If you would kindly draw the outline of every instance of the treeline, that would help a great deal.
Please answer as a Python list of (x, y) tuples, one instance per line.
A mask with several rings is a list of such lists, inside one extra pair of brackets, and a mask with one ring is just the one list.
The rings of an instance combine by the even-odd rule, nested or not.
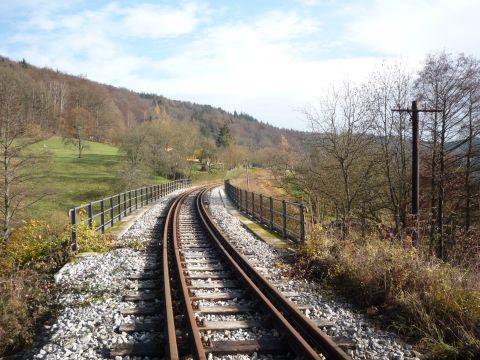
[(272, 167), (288, 189), (300, 191), (309, 205), (315, 222), (336, 224), (341, 230), (343, 237), (347, 236), (353, 227), (363, 232), (384, 223), (383, 236), (409, 241), (415, 225), (411, 216), (411, 129), (410, 114), (391, 111), (395, 109), (409, 107), (413, 99), (420, 100), (421, 108), (441, 109), (441, 113), (421, 113), (421, 183), (419, 247), (444, 259), (475, 262), (478, 256), (480, 244), (475, 233), (478, 229), (480, 212), (478, 199), (480, 182), (479, 174), (480, 166), (478, 135), (480, 131), (480, 60), (471, 56), (438, 53), (428, 55), (420, 71), (414, 75), (399, 64), (383, 66), (371, 75), (369, 80), (359, 85), (348, 83), (330, 90), (317, 105), (305, 109), (305, 115), (311, 125), (312, 131), (303, 150), (294, 154), (283, 145), (272, 162)]
[(157, 118), (159, 109), (162, 116), (166, 116), (175, 121), (196, 123), (202, 135), (214, 140), (224, 123), (229, 123), (237, 144), (259, 148), (271, 146), (277, 143), (282, 132), (293, 143), (298, 144), (303, 134), (292, 130), (283, 130), (259, 121), (246, 113), (230, 113), (219, 108), (183, 101), (171, 100), (156, 94), (138, 93), (122, 88), (118, 88), (88, 80), (81, 76), (74, 76), (46, 68), (41, 69), (31, 65), (26, 61), (14, 62), (0, 55), (0, 67), (9, 73), (21, 76), (30, 93), (28, 103), (28, 121), (46, 133), (76, 137), (80, 131), (84, 137), (95, 141), (115, 143), (118, 135), (139, 124)]
[(258, 148), (268, 147), (277, 143), (282, 132), (292, 143), (297, 144), (304, 134), (291, 130), (282, 130), (258, 120), (245, 113), (230, 113), (219, 108), (182, 101), (172, 100), (156, 94), (138, 93), (125, 89), (97, 83), (80, 76), (74, 76), (46, 68), (41, 69), (31, 65), (26, 61), (15, 62), (0, 56), (0, 67), (11, 73), (21, 74), (30, 93), (28, 106), (29, 110), (28, 119), (31, 124), (37, 126), (46, 133), (76, 137), (80, 135), (90, 140), (104, 142), (115, 143), (119, 134), (123, 134), (126, 130), (144, 122), (158, 117), (158, 109), (162, 116), (166, 116), (175, 121), (196, 123), (202, 135), (214, 139), (225, 122), (230, 124), (232, 134), (237, 144)]

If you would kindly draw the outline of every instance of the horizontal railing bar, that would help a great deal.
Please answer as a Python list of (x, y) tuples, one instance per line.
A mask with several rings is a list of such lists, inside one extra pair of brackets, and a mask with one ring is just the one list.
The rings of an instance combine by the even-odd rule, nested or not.
[[(76, 239), (76, 226), (81, 223), (87, 223), (91, 226), (96, 225), (96, 220), (100, 220), (99, 226), (95, 226), (95, 230), (103, 232), (113, 226), (117, 222), (134, 210), (158, 201), (165, 196), (175, 191), (191, 186), (192, 182), (191, 179), (181, 179), (161, 184), (151, 185), (118, 193), (101, 199), (92, 201), (87, 204), (77, 206), (69, 209), (69, 214), (71, 225), (71, 247), (74, 252), (78, 250)], [(86, 211), (86, 218), (80, 215), (82, 211)], [(96, 213), (92, 212), (100, 207), (100, 211)]]

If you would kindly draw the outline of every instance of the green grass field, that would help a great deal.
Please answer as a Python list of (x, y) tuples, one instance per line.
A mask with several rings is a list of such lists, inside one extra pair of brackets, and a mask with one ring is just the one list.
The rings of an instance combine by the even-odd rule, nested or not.
[[(49, 191), (54, 193), (35, 204), (30, 206), (27, 212), (28, 216), (46, 219), (53, 224), (65, 223), (68, 219), (66, 211), (71, 207), (107, 196), (115, 193), (114, 187), (117, 174), (121, 169), (122, 159), (117, 147), (106, 144), (91, 142), (87, 142), (88, 148), (83, 151), (82, 158), (78, 158), (78, 153), (73, 146), (65, 146), (61, 138), (53, 137), (49, 139), (39, 142), (30, 147), (34, 150), (48, 150), (52, 155), (51, 162), (47, 176), (38, 182), (39, 191)], [(152, 179), (152, 183), (159, 183), (166, 182), (165, 178), (157, 176)]]

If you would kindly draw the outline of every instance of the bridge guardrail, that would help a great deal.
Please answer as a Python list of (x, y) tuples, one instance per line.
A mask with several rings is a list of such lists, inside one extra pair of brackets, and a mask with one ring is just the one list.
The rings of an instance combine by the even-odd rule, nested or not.
[(69, 209), (69, 215), (71, 227), (71, 248), (73, 252), (78, 251), (76, 229), (77, 225), (81, 223), (88, 223), (89, 226), (95, 226), (96, 231), (103, 233), (109, 228), (113, 227), (115, 223), (119, 221), (133, 211), (147, 205), (155, 202), (167, 195), (177, 190), (189, 187), (193, 184), (191, 179), (181, 179), (162, 184), (153, 185), (127, 191), (94, 201)]
[(275, 198), (267, 195), (250, 192), (232, 185), (229, 180), (225, 180), (225, 190), (227, 195), (234, 205), (241, 212), (260, 224), (276, 232), (284, 238), (299, 242), (304, 242), (305, 238), (305, 224), (306, 226), (305, 215), (306, 207), (304, 204), (292, 202), (282, 199)]

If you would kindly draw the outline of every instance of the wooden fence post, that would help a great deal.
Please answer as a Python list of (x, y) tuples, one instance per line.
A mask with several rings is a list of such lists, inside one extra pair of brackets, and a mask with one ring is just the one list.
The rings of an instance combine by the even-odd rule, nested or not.
[(286, 205), (286, 201), (284, 200), (282, 200), (282, 211), (283, 225), (282, 229), (283, 237), (286, 238), (287, 238), (287, 218)]

